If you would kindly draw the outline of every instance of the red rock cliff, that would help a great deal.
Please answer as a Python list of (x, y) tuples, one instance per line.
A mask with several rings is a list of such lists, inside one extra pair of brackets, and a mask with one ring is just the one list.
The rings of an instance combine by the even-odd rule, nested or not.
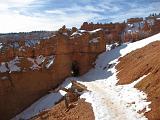
[[(16, 49), (9, 49), (6, 51), (7, 55), (2, 59), (5, 64), (7, 71), (5, 72), (1, 72), (0, 75), (1, 80), (0, 81), (0, 119), (5, 120), (10, 119), (30, 105), (35, 101), (45, 94), (49, 89), (54, 88), (62, 82), (67, 77), (71, 76), (72, 65), (74, 61), (77, 61), (79, 67), (79, 71), (80, 75), (85, 73), (92, 67), (97, 55), (105, 50), (105, 45), (104, 32), (100, 30), (100, 31), (89, 33), (91, 32), (82, 32), (79, 36), (75, 35), (71, 36), (71, 33), (73, 33), (78, 32), (76, 28), (73, 29), (72, 32), (64, 27), (57, 32), (55, 36), (49, 39), (41, 41), (40, 43), (33, 47), (28, 47), (21, 44), (20, 48)], [(7, 66), (11, 65), (11, 61), (16, 66), (20, 67), (20, 71), (13, 71)], [(52, 65), (47, 68), (48, 63), (51, 57), (55, 56), (54, 57), (54, 61)], [(19, 56), (18, 59), (14, 57)], [(17, 61), (15, 64), (13, 60)]]

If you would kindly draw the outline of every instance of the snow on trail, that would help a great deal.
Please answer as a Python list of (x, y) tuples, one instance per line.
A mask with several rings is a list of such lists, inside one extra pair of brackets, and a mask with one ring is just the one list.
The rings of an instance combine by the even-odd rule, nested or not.
[[(122, 57), (128, 53), (139, 48), (141, 48), (152, 42), (159, 40), (160, 40), (160, 34), (158, 34), (153, 36), (134, 43), (132, 43), (124, 44), (108, 52), (105, 52), (100, 55), (96, 61), (96, 65), (94, 69), (91, 70), (86, 74), (80, 77), (82, 81), (80, 82), (85, 85), (86, 85), (90, 92), (84, 93), (81, 97), (81, 98), (85, 98), (87, 102), (91, 103), (92, 105), (96, 120), (112, 120), (110, 119), (119, 120), (147, 120), (147, 119), (144, 115), (144, 113), (137, 113), (140, 111), (145, 110), (145, 112), (152, 110), (147, 106), (152, 102), (147, 102), (147, 96), (145, 93), (134, 88), (134, 85), (141, 81), (141, 80), (148, 75), (143, 76), (136, 81), (130, 84), (126, 85), (115, 85), (118, 81), (116, 76), (117, 74), (115, 67), (118, 63), (118, 58)], [(84, 82), (84, 81), (88, 81), (89, 82)]]
[[(149, 107), (147, 106), (151, 103), (146, 101), (146, 97), (145, 93), (141, 92), (135, 88), (133, 88), (136, 82), (133, 83), (128, 85), (116, 85), (117, 80), (116, 79), (116, 74), (115, 74), (106, 79), (101, 79), (94, 81), (96, 80), (89, 82), (80, 82), (85, 85), (86, 85), (90, 92), (84, 93), (81, 97), (81, 98), (85, 98), (87, 102), (91, 103), (92, 105), (96, 120), (112, 120), (110, 119), (119, 120), (136, 120), (140, 119), (143, 120), (147, 119), (142, 115), (144, 114), (138, 114), (137, 112), (146, 108), (146, 110), (151, 110), (147, 108)], [(84, 81), (90, 79), (88, 80), (93, 80), (94, 78), (93, 74), (97, 74), (96, 70), (92, 70), (91, 72), (81, 77)], [(138, 81), (142, 80), (146, 75), (137, 80)], [(114, 69), (113, 67), (112, 70)]]

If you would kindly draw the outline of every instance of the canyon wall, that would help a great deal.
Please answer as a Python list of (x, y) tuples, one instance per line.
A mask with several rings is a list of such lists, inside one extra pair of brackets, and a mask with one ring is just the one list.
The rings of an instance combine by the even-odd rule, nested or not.
[(24, 46), (23, 40), (21, 43), (19, 48), (17, 49), (8, 48), (8, 49), (5, 53), (1, 53), (0, 78), (0, 119), (5, 120), (10, 119), (33, 103), (35, 101), (47, 93), (50, 89), (54, 88), (63, 82), (65, 78), (71, 76), (72, 66), (75, 60), (79, 69), (79, 75), (83, 74), (89, 70), (92, 67), (97, 55), (104, 51), (105, 51), (105, 44), (104, 33), (101, 29), (95, 32), (85, 32), (78, 34), (74, 33), (78, 32), (74, 27), (71, 32), (64, 27), (58, 31), (57, 31), (56, 35), (46, 40), (41, 41), (40, 43), (33, 47)]

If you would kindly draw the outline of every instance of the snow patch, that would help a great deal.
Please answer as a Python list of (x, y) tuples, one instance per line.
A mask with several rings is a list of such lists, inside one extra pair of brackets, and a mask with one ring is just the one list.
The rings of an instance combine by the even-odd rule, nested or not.
[(17, 56), (16, 58), (8, 62), (2, 62), (0, 65), (0, 72), (4, 73), (5, 72), (9, 71), (9, 73), (17, 71), (21, 71), (21, 68), (16, 65), (21, 62), (18, 60), (20, 60)]
[(15, 64), (20, 63), (19, 59), (20, 60), (17, 56), (16, 58), (8, 62), (8, 67), (10, 71), (8, 72), (10, 73), (16, 71), (22, 71), (20, 70), (22, 69)]
[(127, 54), (128, 53), (129, 53), (135, 50), (143, 47), (151, 43), (156, 41), (160, 41), (160, 33), (155, 35), (144, 39), (136, 42), (127, 44), (127, 48), (126, 46), (125, 48), (120, 50), (121, 57)]
[(16, 116), (12, 119), (10, 120), (16, 120), (25, 119), (29, 119), (34, 116), (43, 111), (47, 109), (50, 109), (53, 105), (54, 107), (55, 103), (59, 101), (62, 97), (63, 96), (59, 93), (51, 93), (43, 97), (33, 104), (28, 108), (18, 115)]
[(36, 58), (36, 63), (39, 65), (43, 63), (45, 60), (47, 58), (42, 55), (38, 56)]
[(83, 34), (81, 33), (80, 33), (76, 31), (77, 32), (72, 33), (71, 37), (78, 35), (81, 36)]
[(54, 63), (55, 57), (56, 56), (50, 56), (47, 64), (46, 65), (47, 70), (49, 67), (50, 69), (50, 66)]
[(0, 43), (0, 50), (3, 46), (2, 43)]
[(28, 60), (28, 61), (32, 62), (33, 65), (30, 67), (30, 69), (35, 70), (39, 70), (41, 67), (40, 66), (36, 64), (35, 59), (31, 58), (27, 58)]
[(87, 31), (91, 34), (102, 30), (102, 28), (98, 28), (100, 29), (91, 30), (93, 31)]
[(24, 52), (25, 50), (26, 49), (22, 46), (17, 50), (22, 51)]
[(55, 57), (54, 55), (44, 57), (43, 55), (39, 55), (41, 56), (37, 56), (36, 58), (27, 58), (28, 60), (29, 61), (33, 64), (30, 68), (33, 70), (38, 70), (43, 67), (44, 64), (44, 67), (48, 68), (47, 69), (54, 63)]
[(0, 66), (0, 72), (4, 73), (5, 72), (9, 71), (6, 66), (6, 63), (4, 62), (2, 62)]
[(48, 35), (47, 37), (43, 37), (42, 39), (50, 39), (50, 37)]
[(8, 80), (8, 77), (7, 76), (3, 76), (2, 78), (1, 76), (1, 80)]
[(109, 51), (119, 46), (119, 44), (117, 43), (112, 44), (106, 45), (106, 51)]
[(99, 39), (99, 37), (97, 38), (93, 38), (93, 39), (88, 42), (90, 43), (98, 43), (99, 42), (98, 38)]
[(82, 33), (87, 31), (85, 30), (77, 30)]
[(65, 33), (62, 34), (68, 36), (68, 35), (69, 34), (65, 32)]

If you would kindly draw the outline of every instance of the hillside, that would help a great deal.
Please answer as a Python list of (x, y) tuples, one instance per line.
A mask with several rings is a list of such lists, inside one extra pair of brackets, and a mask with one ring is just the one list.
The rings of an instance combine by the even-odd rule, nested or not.
[[(118, 77), (119, 79), (118, 84), (127, 84), (133, 82), (138, 78), (144, 75), (148, 75), (140, 81), (140, 82), (135, 85), (135, 87), (142, 91), (143, 91), (147, 94), (148, 98), (148, 101), (152, 101), (150, 105), (151, 109), (152, 110), (145, 114), (147, 118), (155, 120), (160, 119), (160, 113), (159, 109), (160, 109), (159, 103), (160, 97), (160, 76), (159, 70), (160, 72), (160, 57), (159, 59), (160, 42), (154, 42), (146, 46), (131, 53), (120, 59), (120, 63), (117, 66), (118, 71), (121, 71), (118, 73)], [(127, 74), (126, 76), (126, 72), (127, 70)]]
[[(159, 43), (160, 33), (151, 37), (132, 43), (126, 43), (109, 51), (107, 51), (101, 54), (96, 61), (95, 69), (94, 67), (87, 73), (79, 77), (73, 78), (68, 78), (62, 86), (66, 86), (68, 88), (70, 85), (68, 81), (69, 79), (73, 79), (78, 81), (86, 86), (89, 91), (82, 94), (81, 99), (77, 101), (77, 105), (72, 108), (67, 112), (62, 112), (65, 110), (63, 101), (47, 110), (32, 118), (33, 119), (41, 120), (42, 119), (48, 120), (53, 119), (57, 120), (60, 119), (70, 119), (71, 116), (76, 119), (80, 120), (84, 119), (84, 118), (78, 117), (83, 112), (85, 116), (92, 115), (92, 118), (86, 118), (88, 120), (93, 119), (99, 120), (103, 119), (126, 120), (146, 120), (147, 118), (150, 120), (160, 119), (159, 116), (160, 116), (158, 104), (159, 98), (160, 97), (159, 90), (159, 80), (158, 73), (159, 69), (158, 65), (159, 61), (159, 53), (160, 41)], [(32, 107), (32, 106), (27, 110), (17, 116), (15, 119), (29, 117), (30, 113), (34, 111), (33, 107), (34, 108), (38, 108), (39, 105), (42, 105), (45, 100), (49, 101), (53, 101), (54, 95), (52, 92), (52, 99), (46, 96), (40, 101)], [(83, 98), (88, 102), (92, 105), (84, 102), (78, 102)], [(80, 106), (87, 107), (84, 112)], [(130, 114), (128, 117), (128, 113)], [(74, 117), (72, 116), (74, 113)]]

